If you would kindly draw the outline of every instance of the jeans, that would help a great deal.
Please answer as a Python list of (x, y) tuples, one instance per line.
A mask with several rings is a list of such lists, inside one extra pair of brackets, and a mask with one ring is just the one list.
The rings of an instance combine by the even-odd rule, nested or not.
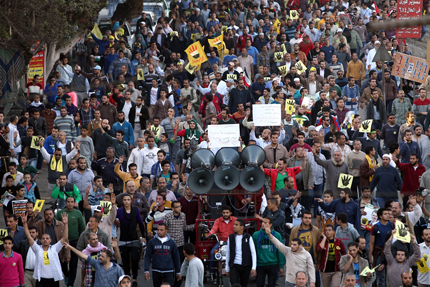
[(174, 272), (165, 272), (161, 273), (161, 272), (154, 271), (152, 272), (153, 280), (153, 286), (156, 287), (160, 287), (163, 282), (165, 283), (169, 283), (171, 287), (172, 286), (174, 285), (175, 277)]
[(424, 37), (424, 36), (427, 32), (427, 26), (426, 25), (422, 25), (421, 34), (421, 38), (420, 39), (421, 41)]
[[(234, 264), (231, 269), (230, 272), (230, 284), (232, 285), (236, 284), (240, 284), (241, 287), (247, 287), (251, 270), (251, 265), (245, 266)], [(274, 270), (277, 272), (278, 269)]]
[(366, 241), (366, 249), (368, 249), (370, 241), (370, 233), (371, 233), (369, 230), (365, 229), (360, 229), (359, 231), (360, 235), (364, 237)]
[[(314, 186), (313, 193), (313, 197), (316, 198), (322, 198), (323, 194), (324, 183), (319, 184), (315, 185)], [(319, 202), (315, 200), (314, 201), (314, 215), (317, 215), (317, 211), (319, 206)]]
[(174, 144), (170, 144), (170, 141), (169, 144), (169, 151), (170, 161), (174, 163), (176, 161), (176, 157), (178, 153), (180, 150), (181, 141), (180, 140), (176, 140)]
[[(378, 271), (378, 269), (376, 269), (376, 281), (377, 287), (385, 287), (386, 285), (386, 266), (383, 271)], [(379, 256), (377, 260), (377, 265), (381, 264), (381, 256)]]
[(278, 273), (279, 265), (275, 265), (257, 266), (257, 270), (256, 285), (258, 287), (264, 287), (265, 285), (265, 281), (267, 275), (268, 282), (268, 286), (275, 286), (276, 284), (277, 277)]
[(398, 197), (392, 198), (388, 198), (376, 197), (377, 202), (378, 200), (379, 205), (381, 208), (385, 206), (385, 202), (389, 200), (393, 200), (394, 202), (398, 202)]
[(394, 99), (390, 100), (388, 100), (386, 104), (387, 106), (386, 105), (387, 114), (390, 114), (392, 111), (392, 106)]
[(361, 190), (360, 185), (360, 177), (353, 177), (353, 180), (351, 188), (352, 193), (351, 197), (355, 199), (360, 197)]
[[(216, 251), (219, 247), (219, 243), (216, 243), (214, 247), (212, 249), (210, 253), (210, 260), (215, 260), (215, 249)], [(210, 264), (210, 270), (209, 270), (211, 274), (215, 273), (215, 269), (217, 268), (217, 262), (215, 261), (211, 261)]]

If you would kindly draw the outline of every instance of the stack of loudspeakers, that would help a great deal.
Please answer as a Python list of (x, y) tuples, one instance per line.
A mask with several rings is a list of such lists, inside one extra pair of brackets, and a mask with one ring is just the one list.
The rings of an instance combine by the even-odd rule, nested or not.
[[(265, 178), (264, 172), (260, 169), (260, 165), (264, 163), (265, 157), (264, 151), (260, 146), (252, 145), (245, 148), (242, 153), (241, 157), (235, 149), (231, 148), (223, 148), (218, 151), (215, 157), (209, 149), (199, 149), (192, 155), (191, 162), (191, 166), (193, 170), (190, 174), (188, 180), (188, 184), (190, 188), (195, 194), (202, 195), (206, 195), (225, 193), (225, 195), (216, 195), (208, 196), (208, 202), (209, 206), (215, 208), (210, 211), (212, 220), (221, 216), (221, 206), (228, 203), (227, 197), (232, 190), (236, 188), (239, 184), (246, 193), (257, 192), (264, 186)], [(241, 170), (238, 169), (241, 163), (245, 167)], [(215, 164), (218, 168), (214, 171)]]

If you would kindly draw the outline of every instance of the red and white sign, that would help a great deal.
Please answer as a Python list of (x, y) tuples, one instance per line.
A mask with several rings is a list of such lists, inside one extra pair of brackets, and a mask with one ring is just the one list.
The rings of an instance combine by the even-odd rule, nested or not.
[(44, 90), (44, 88), (46, 79), (45, 78), (45, 51), (41, 50), (30, 60), (28, 72), (28, 82), (32, 82), (34, 75), (39, 75), (40, 79), (40, 83), (42, 84)]
[[(412, 19), (416, 19), (422, 17), (423, 12), (422, 10), (423, 4), (422, 0), (399, 0), (397, 7), (397, 19), (401, 20), (402, 18), (407, 20)], [(421, 38), (421, 26), (413, 26), (415, 27), (400, 28), (396, 29), (396, 38)]]

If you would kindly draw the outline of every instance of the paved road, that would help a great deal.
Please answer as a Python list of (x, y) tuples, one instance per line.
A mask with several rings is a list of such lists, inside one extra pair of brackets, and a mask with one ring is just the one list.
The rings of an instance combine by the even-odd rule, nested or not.
[[(41, 174), (37, 177), (37, 182), (42, 199), (48, 200), (52, 199), (47, 189), (48, 184), (47, 177), (47, 165), (44, 163)], [(139, 269), (138, 278), (139, 286), (152, 286), (152, 280), (148, 281), (144, 281), (144, 274), (143, 270), (144, 266), (143, 260), (141, 260)], [(78, 268), (77, 277), (74, 285), (75, 287), (80, 286), (81, 279), (81, 275), (80, 268)], [(5, 228), (4, 218), (1, 215), (0, 220), (0, 228)], [(249, 286), (252, 287), (256, 286), (255, 279), (251, 279)], [(284, 278), (279, 278), (278, 283), (283, 285)], [(217, 285), (206, 283), (205, 286), (215, 287)], [(63, 280), (60, 284), (60, 287), (66, 287)], [(45, 204), (44, 209), (47, 208)]]

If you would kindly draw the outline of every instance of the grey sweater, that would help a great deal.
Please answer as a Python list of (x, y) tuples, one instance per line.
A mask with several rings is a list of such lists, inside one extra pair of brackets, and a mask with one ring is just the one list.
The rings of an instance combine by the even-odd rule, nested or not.
[(349, 248), (348, 247), (349, 242), (355, 241), (356, 238), (360, 236), (360, 235), (358, 232), (351, 223), (348, 223), (348, 226), (344, 229), (346, 230), (342, 230), (341, 226), (338, 226), (336, 230), (335, 237), (341, 240), (342, 240), (343, 244), (344, 244), (345, 248)]
[(117, 283), (119, 279), (124, 273), (121, 267), (117, 264), (112, 262), (112, 266), (110, 268), (106, 270), (106, 269), (99, 261), (94, 259), (90, 256), (88, 256), (86, 262), (92, 266), (95, 270), (95, 276), (94, 280), (95, 286), (114, 287), (118, 286)]
[(335, 199), (339, 199), (341, 189), (339, 188), (338, 187), (338, 183), (339, 177), (341, 173), (348, 174), (350, 174), (348, 165), (345, 162), (341, 161), (341, 163), (335, 166), (334, 162), (331, 160), (327, 160), (323, 161), (318, 157), (314, 157), (315, 161), (318, 165), (320, 165), (325, 168), (327, 175), (327, 183), (326, 183), (324, 191), (329, 190), (333, 191)]
[(94, 146), (92, 138), (88, 136), (84, 138), (82, 136), (78, 136), (76, 139), (76, 141), (80, 141), (81, 142), (80, 151), (80, 155), (81, 155), (87, 158), (88, 164), (90, 164), (92, 160), (92, 156), (94, 152)]
[(185, 287), (202, 287), (204, 286), (203, 282), (204, 276), (204, 267), (202, 261), (198, 258), (196, 257), (190, 261), (186, 260), (182, 263), (181, 270), (181, 275), (182, 277), (186, 277), (185, 283)]

